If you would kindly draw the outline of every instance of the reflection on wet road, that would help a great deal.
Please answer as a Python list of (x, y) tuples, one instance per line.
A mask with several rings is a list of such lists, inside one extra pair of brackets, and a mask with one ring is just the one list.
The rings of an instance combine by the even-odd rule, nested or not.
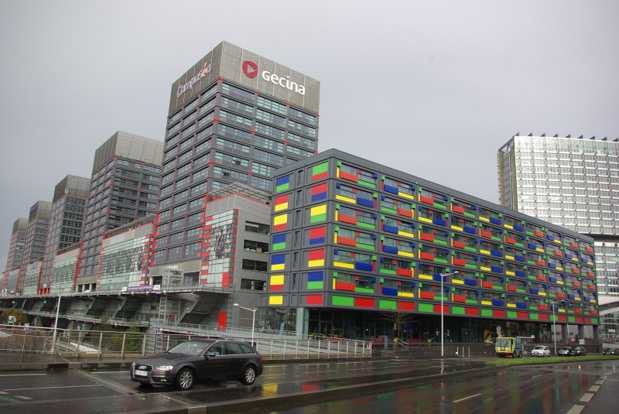
[(172, 388), (145, 387), (131, 381), (127, 371), (108, 371), (30, 372), (0, 373), (0, 413), (55, 413), (86, 412), (90, 413), (159, 412), (168, 409), (181, 410), (201, 406), (213, 411), (238, 413), (243, 412), (289, 414), (356, 412), (361, 413), (514, 413), (566, 413), (603, 378), (616, 379), (619, 360), (582, 363), (573, 362), (551, 365), (537, 365), (509, 368), (484, 368), (484, 362), (462, 359), (429, 360), (403, 359), (377, 359), (360, 361), (316, 361), (266, 364), (264, 373), (253, 386), (244, 386), (237, 382), (227, 382), (215, 384), (198, 384), (191, 391), (179, 392)]
[(599, 362), (583, 364), (564, 364), (503, 369), (491, 374), (487, 373), (482, 375), (473, 374), (464, 378), (419, 385), (369, 396), (354, 398), (290, 409), (285, 409), (269, 412), (273, 414), (301, 414), (353, 412), (358, 413), (486, 413), (567, 413), (576, 404), (581, 404), (580, 399), (599, 379), (611, 373), (615, 375), (619, 366), (616, 362)]

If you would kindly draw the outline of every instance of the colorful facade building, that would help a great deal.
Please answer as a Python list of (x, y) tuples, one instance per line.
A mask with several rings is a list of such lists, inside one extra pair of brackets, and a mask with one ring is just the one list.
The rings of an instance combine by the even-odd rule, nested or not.
[[(389, 336), (409, 340), (428, 341), (437, 340), (440, 316), (444, 317), (446, 341), (474, 341), (484, 339), (484, 332), (533, 336), (550, 341), (553, 324), (565, 328), (568, 324), (577, 326), (581, 338), (595, 339), (599, 322), (593, 244), (591, 238), (417, 177), (332, 149), (277, 171), (274, 180), (273, 213), (268, 289), (265, 305), (296, 312), (297, 332), (354, 338)], [(399, 332), (394, 332), (394, 317), (409, 314)]]
[[(594, 238), (595, 262), (599, 305), (615, 304), (607, 307), (605, 313), (619, 313), (619, 139), (602, 139), (554, 135), (550, 136), (530, 134), (526, 136), (516, 134), (498, 150), (498, 162), (500, 202), (503, 206)], [(619, 340), (615, 326), (607, 326), (602, 322), (600, 336), (605, 340)]]

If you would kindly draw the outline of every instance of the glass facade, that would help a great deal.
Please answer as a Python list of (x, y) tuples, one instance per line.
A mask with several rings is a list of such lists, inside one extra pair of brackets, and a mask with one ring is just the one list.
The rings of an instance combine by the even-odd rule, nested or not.
[(598, 274), (598, 290), (601, 304), (608, 300), (619, 299), (617, 264), (617, 246), (619, 235), (619, 138), (611, 141), (605, 139), (537, 136), (517, 136), (516, 135), (498, 151), (498, 160), (500, 203), (504, 206), (580, 233), (595, 238), (595, 262)]
[[(190, 94), (182, 92), (180, 96), (174, 86), (170, 104), (171, 112), (167, 120), (160, 198), (156, 222), (158, 235), (154, 256), (156, 265), (201, 259), (198, 244), (205, 236), (199, 232), (204, 218), (191, 212), (201, 212), (209, 194), (233, 183), (239, 183), (263, 191), (271, 191), (273, 174), (279, 168), (314, 155), (318, 147), (318, 115), (316, 111), (295, 103), (296, 97), (287, 102), (271, 90), (249, 87), (235, 77), (233, 82), (223, 64), (217, 77), (214, 72), (202, 77), (199, 86), (194, 85)], [(221, 46), (225, 52), (242, 49), (226, 44)], [(213, 68), (219, 67), (213, 56)], [(179, 99), (181, 95), (187, 100), (181, 103)], [(235, 76), (242, 67), (240, 62)], [(211, 59), (210, 54), (202, 60)]]
[(98, 273), (101, 246), (105, 233), (139, 219), (155, 214), (156, 210), (161, 176), (161, 164), (159, 164), (163, 150), (163, 143), (147, 138), (119, 131), (97, 150), (90, 186), (90, 192), (86, 209), (82, 237), (83, 243), (80, 274), (80, 278), (90, 278), (84, 283), (93, 284)]

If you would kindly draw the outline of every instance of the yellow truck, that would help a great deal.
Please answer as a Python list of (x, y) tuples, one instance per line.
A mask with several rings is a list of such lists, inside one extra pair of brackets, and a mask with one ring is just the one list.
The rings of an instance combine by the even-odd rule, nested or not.
[(504, 357), (521, 358), (523, 351), (523, 344), (521, 338), (513, 337), (497, 337), (495, 343), (495, 351), (497, 356), (502, 358)]

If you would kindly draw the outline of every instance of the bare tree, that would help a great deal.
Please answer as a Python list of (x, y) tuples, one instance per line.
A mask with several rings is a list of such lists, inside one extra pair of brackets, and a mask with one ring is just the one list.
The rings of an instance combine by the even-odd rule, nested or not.
[(385, 320), (393, 324), (394, 328), (394, 338), (398, 338), (401, 334), (402, 330), (402, 326), (405, 325), (417, 322), (414, 314), (401, 312), (401, 311), (394, 310), (390, 311), (381, 312), (380, 315), (381, 319)]

